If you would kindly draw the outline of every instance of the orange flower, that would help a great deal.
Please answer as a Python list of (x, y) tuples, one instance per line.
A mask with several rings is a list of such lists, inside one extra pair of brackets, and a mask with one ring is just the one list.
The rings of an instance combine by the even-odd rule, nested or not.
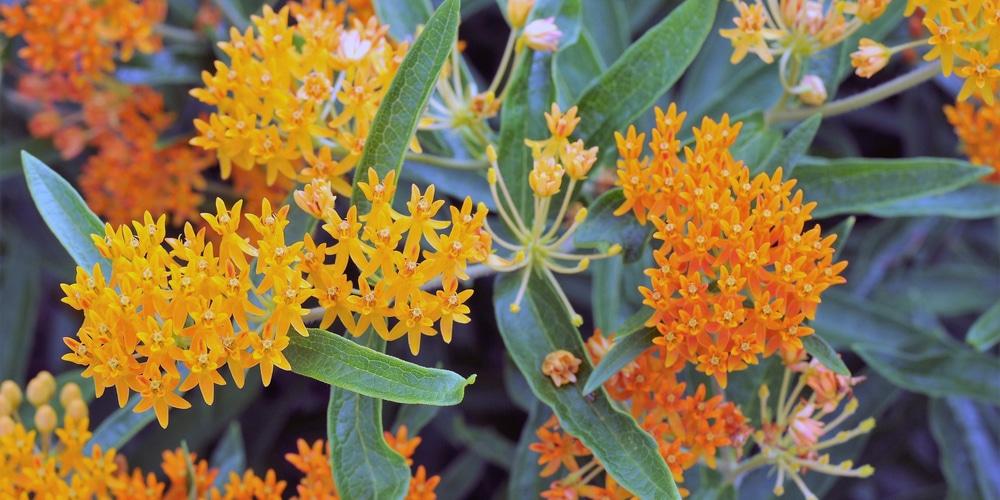
[(576, 383), (576, 374), (582, 361), (567, 350), (558, 350), (547, 354), (541, 368), (543, 373), (552, 379), (553, 383), (559, 388), (562, 384)]

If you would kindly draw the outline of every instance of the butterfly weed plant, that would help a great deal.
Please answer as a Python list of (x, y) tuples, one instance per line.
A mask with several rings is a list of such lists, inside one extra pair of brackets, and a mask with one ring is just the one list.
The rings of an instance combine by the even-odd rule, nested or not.
[[(506, 498), (599, 499), (849, 497), (861, 490), (903, 495), (919, 490), (966, 498), (995, 496), (1000, 393), (999, 122), (996, 95), (1000, 74), (1000, 3), (987, 0), (799, 0), (628, 2), (568, 0), (323, 1), (23, 0), (0, 5), (4, 100), (13, 118), (3, 122), (2, 334), (0, 347), (0, 498)], [(906, 483), (880, 481), (878, 470), (900, 468), (902, 450), (864, 451), (923, 433), (937, 442), (932, 475)], [(903, 145), (892, 151), (865, 139), (870, 129)]]

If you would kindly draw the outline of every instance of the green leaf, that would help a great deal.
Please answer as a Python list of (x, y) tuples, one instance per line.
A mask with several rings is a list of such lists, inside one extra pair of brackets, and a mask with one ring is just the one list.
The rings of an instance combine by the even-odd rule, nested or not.
[(811, 214), (817, 219), (839, 214), (864, 213), (898, 202), (951, 191), (974, 182), (989, 170), (959, 160), (935, 158), (879, 159), (850, 158), (837, 160), (812, 160), (800, 162), (795, 171), (795, 175), (807, 201), (814, 201), (818, 204)]
[(42, 261), (33, 250), (16, 226), (5, 227), (0, 243), (0, 314), (4, 324), (3, 329), (5, 333), (0, 338), (0, 380), (13, 380), (23, 386), (26, 381), (27, 364), (31, 357), (31, 351), (39, 309), (40, 287), (40, 268)]
[(556, 81), (558, 92), (558, 101), (566, 110), (571, 102), (576, 102), (582, 91), (586, 88), (606, 69), (591, 34), (586, 30), (582, 30), (577, 42), (568, 46), (561, 46), (559, 51), (555, 54), (553, 77)]
[(652, 340), (660, 335), (657, 328), (646, 328), (641, 334), (631, 335), (617, 342), (596, 367), (584, 386), (583, 391), (586, 395), (598, 389), (615, 374), (653, 346)]
[(92, 455), (95, 446), (99, 445), (104, 452), (112, 448), (119, 449), (141, 430), (156, 418), (155, 413), (151, 411), (136, 413), (132, 411), (142, 398), (136, 393), (124, 407), (116, 410), (103, 420), (99, 426), (94, 430), (91, 438), (85, 446), (84, 454), (88, 456)]
[(470, 451), (466, 450), (451, 460), (445, 470), (440, 474), (441, 478), (435, 490), (437, 497), (443, 500), (454, 500), (472, 498), (472, 493), (481, 480), (487, 469), (487, 463)]
[(994, 500), (1000, 499), (1000, 479), (995, 470), (995, 464), (1000, 463), (1000, 455), (997, 450), (999, 436), (994, 436), (985, 420), (992, 417), (990, 408), (965, 398), (950, 397), (932, 400), (929, 409), (929, 420), (931, 429), (939, 448), (940, 454), (939, 461), (948, 484), (949, 498), (978, 498)]
[(844, 246), (854, 227), (857, 219), (855, 216), (849, 216), (835, 226), (830, 232), (830, 234), (836, 234), (837, 238), (833, 245), (835, 260), (840, 260)]
[(987, 354), (940, 345), (926, 348), (917, 354), (871, 345), (853, 344), (853, 349), (874, 369), (898, 386), (911, 391), (936, 397), (957, 396), (965, 396), (996, 405), (1000, 403), (1000, 393), (996, 389), (996, 381), (1000, 379), (1000, 359)]
[(631, 39), (631, 35), (625, 3), (610, 1), (588, 1), (582, 12), (582, 19), (585, 31), (592, 36), (594, 45), (598, 48), (602, 63), (616, 60), (629, 46)]
[(591, 263), (590, 268), (593, 277), (591, 293), (591, 298), (595, 327), (605, 332), (613, 332), (618, 325), (620, 315), (622, 308), (622, 294), (618, 292), (622, 287), (623, 263), (619, 256), (606, 259), (600, 259)]
[[(406, 495), (410, 478), (410, 470), (404, 458), (396, 452), (386, 443), (382, 428), (382, 400), (369, 397), (335, 386), (331, 386), (327, 420), (327, 434), (330, 445), (332, 471), (340, 495), (344, 498), (371, 498), (402, 499)], [(385, 341), (371, 330), (358, 339), (363, 346), (376, 351), (385, 351)]]
[(589, 207), (586, 219), (578, 228), (574, 236), (576, 245), (585, 248), (597, 248), (604, 252), (614, 244), (621, 244), (624, 261), (629, 262), (637, 259), (646, 243), (652, 235), (653, 228), (651, 224), (642, 225), (631, 211), (618, 217), (613, 213), (626, 201), (622, 188), (615, 188), (604, 193)]
[(791, 177), (791, 173), (797, 164), (800, 157), (807, 152), (818, 130), (822, 116), (817, 114), (804, 121), (791, 130), (767, 159), (755, 168), (751, 167), (752, 173), (765, 172), (771, 176), (779, 166), (783, 168), (783, 175), (784, 179)]
[(539, 498), (542, 492), (548, 489), (550, 479), (539, 477), (543, 467), (538, 464), (539, 453), (529, 449), (530, 445), (538, 440), (536, 432), (552, 415), (552, 410), (544, 403), (536, 399), (530, 408), (528, 418), (523, 427), (516, 449), (508, 487), (508, 499), (534, 499)]
[(22, 150), (36, 156), (43, 164), (60, 160), (58, 149), (54, 147), (52, 140), (47, 138), (27, 138), (9, 139), (4, 136), (0, 142), (0, 180), (22, 172), (21, 161)]
[(680, 498), (669, 469), (658, 452), (655, 440), (641, 429), (632, 417), (619, 410), (601, 390), (588, 397), (576, 383), (557, 388), (540, 370), (547, 354), (560, 349), (567, 350), (582, 361), (577, 376), (579, 381), (587, 380), (593, 369), (578, 331), (572, 326), (570, 317), (550, 282), (533, 273), (529, 278), (519, 314), (510, 312), (509, 306), (517, 295), (522, 276), (519, 272), (499, 276), (495, 288), (495, 312), (498, 326), (506, 346), (537, 397), (553, 409), (565, 429), (587, 446), (622, 486), (641, 498)]
[(49, 227), (79, 266), (91, 273), (95, 264), (100, 264), (109, 279), (110, 262), (99, 253), (91, 238), (91, 234), (104, 235), (104, 227), (100, 220), (90, 209), (72, 186), (49, 167), (27, 152), (22, 152), (22, 160), (25, 177), (31, 194), (39, 211)]
[(373, 120), (362, 156), (355, 171), (352, 203), (358, 206), (359, 215), (367, 213), (370, 207), (358, 185), (359, 181), (367, 182), (369, 168), (374, 169), (382, 180), (391, 170), (398, 176), (403, 164), (403, 157), (414, 135), (432, 92), (441, 74), (445, 61), (449, 58), (457, 36), (460, 0), (446, 0), (426, 24), (423, 31), (406, 54), (383, 99)]
[(411, 40), (416, 32), (418, 26), (426, 23), (431, 17), (433, 8), (428, 0), (373, 0), (373, 4), (377, 18), (381, 24), (389, 26), (389, 34), (398, 41)]
[(883, 218), (896, 217), (941, 216), (964, 219), (976, 219), (1000, 216), (1000, 185), (977, 182), (953, 191), (893, 203), (872, 208), (867, 213)]
[(404, 424), (407, 428), (408, 435), (415, 436), (419, 434), (421, 430), (437, 416), (441, 408), (440, 406), (424, 405), (413, 405), (408, 404), (401, 405), (396, 415), (392, 430), (395, 433)]
[(239, 421), (235, 421), (230, 424), (226, 433), (222, 438), (211, 456), (210, 465), (219, 470), (213, 485), (221, 491), (229, 480), (230, 473), (235, 473), (241, 476), (246, 468), (246, 457), (241, 428)]
[(492, 427), (475, 426), (466, 424), (464, 420), (460, 414), (455, 414), (452, 420), (450, 428), (444, 430), (449, 439), (467, 449), (472, 451), (477, 456), (505, 470), (511, 470), (515, 453), (515, 447), (509, 440)]
[(815, 334), (801, 338), (803, 346), (810, 355), (817, 359), (827, 368), (838, 374), (848, 377), (852, 375), (843, 360), (837, 355), (836, 351), (817, 334)]
[(186, 440), (181, 440), (181, 449), (186, 465), (186, 476), (185, 474), (186, 487), (188, 491), (188, 500), (198, 500), (198, 485), (196, 481), (196, 477), (195, 470), (190, 450)]
[(321, 329), (309, 329), (310, 336), (291, 335), (289, 344), (284, 353), (294, 372), (371, 397), (409, 404), (425, 404), (442, 406), (458, 404), (462, 400), (466, 386), (475, 381), (475, 374), (466, 379), (453, 372), (420, 366), (359, 345), (343, 337)]
[(647, 307), (643, 307), (624, 321), (615, 332), (615, 338), (619, 341), (635, 333), (645, 330), (645, 324), (653, 315), (655, 311), (651, 308)]
[(699, 0), (688, 0), (632, 44), (596, 82), (584, 92), (578, 103), (581, 120), (575, 135), (585, 140), (589, 146), (599, 146), (605, 155), (613, 153), (614, 132), (622, 130), (644, 112), (673, 85), (692, 61), (710, 32), (718, 2)]
[(993, 306), (977, 319), (968, 332), (966, 336), (966, 342), (980, 351), (985, 351), (1000, 342), (1000, 301), (997, 301)]
[(732, 122), (742, 122), (742, 127), (736, 140), (730, 150), (735, 160), (742, 160), (755, 174), (758, 165), (762, 165), (777, 148), (782, 139), (782, 135), (779, 131), (770, 129), (765, 123), (764, 115), (761, 111), (757, 110), (746, 115), (742, 115), (732, 119)]
[(526, 412), (534, 405), (537, 399), (532, 392), (524, 376), (518, 369), (509, 355), (504, 355), (503, 370), (503, 379), (505, 392), (514, 404)]
[(534, 195), (529, 183), (529, 176), (533, 163), (530, 149), (524, 143), (525, 139), (538, 140), (545, 139), (549, 134), (543, 113), (549, 111), (551, 105), (556, 99), (556, 89), (551, 72), (551, 53), (534, 51), (525, 49), (514, 73), (507, 84), (507, 92), (501, 112), (501, 122), (498, 146), (498, 162), (499, 172), (509, 191), (514, 205), (511, 209), (517, 212), (525, 223), (530, 225), (534, 212)]

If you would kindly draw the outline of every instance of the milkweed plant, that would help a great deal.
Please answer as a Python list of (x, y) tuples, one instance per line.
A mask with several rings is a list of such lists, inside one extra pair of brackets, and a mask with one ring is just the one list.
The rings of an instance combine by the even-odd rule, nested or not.
[(451, 498), (588, 499), (949, 497), (994, 499), (1000, 490), (1000, 359), (1000, 2), (988, 0), (705, 0), (622, 2), (611, 0), (5, 0), (0, 8), (3, 100), (0, 373), (0, 498), (420, 499)]

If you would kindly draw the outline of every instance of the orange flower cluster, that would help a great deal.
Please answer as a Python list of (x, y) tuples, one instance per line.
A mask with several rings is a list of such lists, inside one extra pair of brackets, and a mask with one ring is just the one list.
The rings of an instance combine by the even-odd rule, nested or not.
[(955, 106), (946, 106), (944, 111), (948, 119), (962, 143), (962, 149), (972, 163), (992, 167), (995, 171), (982, 179), (987, 182), (1000, 183), (1000, 122), (1000, 104), (977, 106), (969, 102), (956, 102)]
[(29, 0), (24, 5), (0, 6), (0, 27), (7, 36), (21, 35), (27, 45), (18, 52), (33, 71), (19, 79), (17, 97), (38, 110), (29, 121), (29, 132), (36, 137), (52, 137), (64, 160), (77, 157), (89, 146), (96, 151), (84, 164), (80, 179), (81, 190), (91, 208), (115, 223), (124, 223), (141, 215), (144, 209), (167, 213), (180, 220), (195, 218), (202, 197), (195, 192), (206, 187), (201, 172), (213, 162), (211, 155), (182, 144), (159, 145), (159, 137), (174, 122), (174, 116), (164, 111), (163, 96), (149, 87), (123, 84), (112, 76), (117, 59), (127, 62), (136, 52), (151, 53), (160, 49), (160, 39), (153, 27), (165, 19), (166, 3), (161, 0), (112, 0), (108, 2)]
[(915, 13), (918, 7), (922, 9), (923, 23), (931, 35), (927, 42), (932, 48), (923, 58), (928, 61), (940, 59), (944, 76), (950, 76), (954, 70), (965, 82), (958, 96), (960, 102), (975, 94), (990, 106), (994, 101), (994, 94), (1000, 80), (1000, 2), (977, 0), (957, 0), (945, 2), (937, 0), (908, 0), (905, 15), (909, 16)]
[(58, 73), (64, 75), (72, 85), (79, 88), (89, 86), (92, 80), (115, 70), (115, 57), (127, 63), (137, 51), (148, 54), (160, 49), (161, 39), (154, 31), (154, 26), (165, 19), (168, 2), (161, 0), (109, 0), (98, 2), (87, 1), (29, 0), (24, 4), (0, 5), (0, 29), (9, 38), (21, 35), (26, 45), (18, 51), (18, 56), (25, 60), (33, 71), (40, 73)]
[[(670, 468), (676, 482), (683, 482), (683, 473), (701, 459), (714, 469), (719, 448), (732, 447), (739, 454), (751, 431), (741, 411), (730, 402), (724, 402), (722, 394), (707, 398), (705, 385), (700, 385), (693, 395), (685, 395), (686, 383), (677, 381), (676, 373), (664, 364), (665, 347), (655, 347), (644, 353), (605, 383), (605, 390), (616, 400), (629, 402), (630, 411), (644, 429), (656, 439), (660, 453)], [(568, 477), (551, 485), (547, 498), (564, 498), (554, 494), (563, 490), (575, 490), (579, 497), (592, 498), (630, 498), (632, 494), (613, 496), (608, 486), (601, 488), (589, 484), (590, 479), (603, 468), (595, 461), (581, 467), (577, 460), (592, 453), (576, 439), (560, 429), (558, 420), (554, 417), (536, 432), (541, 442), (532, 444), (530, 449), (541, 454), (538, 464), (545, 464), (540, 476), (547, 478), (563, 467), (570, 473)], [(613, 339), (604, 337), (598, 330), (587, 342), (588, 350), (596, 363), (601, 361), (614, 344)], [(682, 494), (687, 495), (687, 491), (681, 487)], [(582, 467), (589, 470), (580, 473)]]
[[(30, 381), (24, 391), (13, 381), (7, 380), (0, 384), (0, 498), (70, 498), (74, 493), (85, 499), (92, 495), (103, 496), (113, 493), (119, 484), (116, 474), (116, 454), (114, 449), (104, 450), (98, 445), (85, 452), (85, 445), (90, 438), (88, 409), (78, 385), (68, 382), (59, 390), (58, 405), (62, 410), (62, 425), (52, 402), (57, 390), (57, 383), (51, 374), (43, 371)], [(33, 407), (33, 422), (21, 421), (20, 407), (25, 401)]]
[[(465, 269), (468, 263), (483, 263), (491, 253), (492, 239), (484, 227), (487, 210), (481, 202), (473, 211), (472, 199), (467, 197), (461, 207), (450, 207), (451, 222), (435, 220), (434, 216), (443, 205), (443, 200), (434, 200), (434, 185), (429, 186), (422, 195), (416, 186), (412, 186), (407, 215), (396, 212), (389, 204), (395, 193), (395, 172), (390, 172), (381, 182), (374, 170), (369, 170), (368, 181), (358, 184), (372, 206), (367, 214), (359, 215), (355, 205), (343, 217), (333, 209), (334, 199), (332, 183), (316, 179), (295, 195), (296, 203), (304, 210), (326, 222), (321, 228), (338, 242), (334, 245), (316, 244), (307, 236), (303, 249), (302, 270), (310, 274), (308, 280), (324, 312), (320, 327), (325, 329), (338, 320), (347, 331), (359, 336), (370, 327), (388, 341), (407, 336), (411, 353), (418, 354), (421, 337), (440, 334), (445, 342), (450, 342), (453, 324), (469, 322), (469, 308), (464, 304), (472, 294), (472, 289), (458, 292), (458, 279), (468, 279)], [(350, 263), (361, 271), (355, 283), (344, 274)], [(440, 283), (441, 289), (432, 293), (426, 290), (429, 283)], [(391, 317), (398, 321), (391, 329), (387, 321)], [(333, 256), (333, 263), (325, 263), (324, 256)], [(425, 243), (429, 250), (420, 250)]]
[[(229, 177), (233, 164), (247, 171), (260, 164), (266, 171), (267, 184), (273, 184), (280, 174), (284, 177), (307, 182), (313, 178), (331, 181), (338, 193), (350, 193), (349, 183), (341, 177), (353, 168), (362, 154), (366, 137), (377, 109), (406, 51), (406, 42), (394, 47), (386, 38), (387, 26), (381, 26), (374, 17), (347, 16), (347, 5), (330, 1), (308, 0), (303, 3), (291, 2), (276, 13), (265, 4), (262, 15), (252, 17), (254, 26), (241, 33), (232, 27), (229, 41), (218, 44), (231, 60), (228, 64), (216, 60), (214, 73), (203, 72), (204, 87), (192, 90), (191, 95), (219, 110), (206, 120), (195, 120), (200, 135), (190, 143), (217, 152), (224, 179)], [(290, 15), (297, 22), (289, 26)], [(316, 142), (323, 143), (317, 153)]]
[(805, 231), (814, 203), (803, 203), (801, 190), (791, 194), (795, 181), (783, 181), (780, 167), (770, 176), (763, 172), (752, 179), (748, 167), (734, 160), (729, 150), (736, 139), (742, 124), (730, 125), (728, 115), (718, 123), (706, 118), (695, 132), (695, 148), (684, 147), (684, 161), (678, 155), (680, 144), (676, 137), (685, 115), (671, 105), (667, 113), (656, 109), (656, 125), (649, 144), (653, 155), (641, 159), (645, 134), (637, 134), (631, 126), (626, 136), (615, 133), (622, 159), (618, 161), (618, 185), (623, 186), (626, 202), (615, 212), (619, 216), (631, 210), (642, 223), (650, 219), (656, 228), (653, 238), (661, 242), (653, 254), (658, 266), (647, 270), (651, 287), (639, 287), (646, 305), (655, 311), (646, 326), (656, 326), (663, 335), (654, 341), (667, 348), (662, 361), (680, 371), (686, 361), (697, 365), (698, 370), (714, 376), (724, 388), (729, 372), (741, 370), (780, 349), (795, 350), (802, 346), (800, 338), (813, 332), (802, 323), (813, 318), (823, 290), (845, 280), (839, 276), (847, 262), (833, 262), (835, 236), (822, 237), (818, 224)]

